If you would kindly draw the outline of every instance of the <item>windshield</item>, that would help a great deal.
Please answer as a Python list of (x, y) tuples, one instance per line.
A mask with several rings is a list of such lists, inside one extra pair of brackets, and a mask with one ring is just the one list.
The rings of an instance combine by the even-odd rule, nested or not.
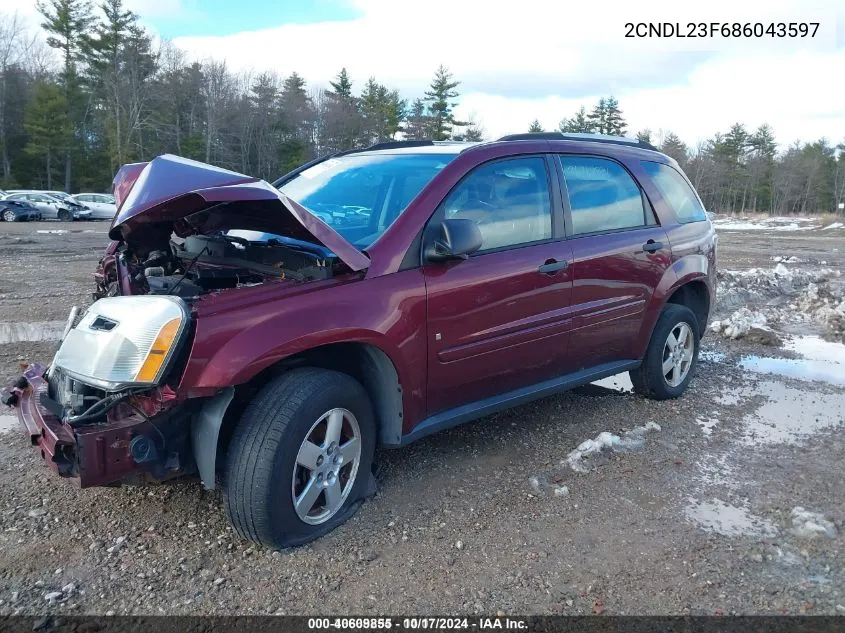
[(331, 227), (349, 242), (361, 250), (369, 247), (398, 217), (428, 182), (454, 158), (454, 154), (385, 154), (373, 155), (359, 154), (331, 158), (306, 169), (280, 188), (284, 194), (301, 204)]

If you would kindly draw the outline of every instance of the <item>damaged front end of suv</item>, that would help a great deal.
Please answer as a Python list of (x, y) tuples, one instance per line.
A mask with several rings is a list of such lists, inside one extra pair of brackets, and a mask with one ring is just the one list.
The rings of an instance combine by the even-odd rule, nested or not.
[[(264, 181), (167, 154), (152, 161), (124, 166), (115, 177), (114, 188), (118, 212), (109, 231), (110, 243), (95, 272), (94, 302), (84, 310), (73, 309), (53, 360), (47, 366), (32, 363), (3, 394), (4, 403), (13, 406), (32, 443), (48, 465), (64, 477), (77, 478), (81, 487), (157, 482), (185, 475), (199, 475), (207, 489), (215, 486), (218, 438), (224, 417), (235, 394), (234, 381), (208, 379), (210, 360), (221, 347), (220, 331), (232, 332), (232, 320), (249, 319), (249, 308), (298, 293), (311, 284), (333, 284), (361, 274), (370, 260), (319, 219)], [(247, 364), (249, 353), (233, 351), (233, 363)]]

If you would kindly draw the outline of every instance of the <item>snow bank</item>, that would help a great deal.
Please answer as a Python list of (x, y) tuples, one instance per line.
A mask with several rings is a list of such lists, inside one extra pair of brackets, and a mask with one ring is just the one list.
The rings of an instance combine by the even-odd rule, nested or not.
[(660, 431), (661, 427), (657, 423), (650, 421), (646, 425), (637, 427), (620, 436), (606, 431), (602, 432), (593, 439), (584, 440), (575, 450), (571, 451), (561, 463), (568, 466), (577, 472), (587, 472), (592, 469), (588, 462), (589, 458), (605, 453), (630, 451), (642, 447), (646, 433), (653, 431)]
[(776, 217), (757, 219), (744, 217), (718, 216), (711, 221), (717, 230), (740, 231), (754, 231), (758, 230), (771, 231), (795, 231), (814, 230), (822, 227), (815, 218), (789, 217)]
[(845, 225), (841, 222), (835, 222), (823, 228), (823, 230), (837, 229), (845, 227)]
[(711, 330), (735, 339), (746, 336), (753, 327), (768, 330), (773, 324), (786, 324), (816, 323), (824, 326), (833, 335), (845, 335), (845, 283), (840, 272), (827, 267), (812, 269), (797, 267), (787, 267), (782, 259), (772, 268), (753, 268), (745, 271), (717, 270), (717, 320), (711, 324)]

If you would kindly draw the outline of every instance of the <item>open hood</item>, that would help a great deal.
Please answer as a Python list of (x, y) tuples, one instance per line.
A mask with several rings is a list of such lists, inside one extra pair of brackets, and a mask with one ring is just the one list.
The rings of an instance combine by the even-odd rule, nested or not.
[(271, 233), (320, 244), (326, 247), (354, 271), (367, 269), (370, 259), (329, 226), (294, 200), (289, 198), (263, 180), (166, 153), (148, 162), (123, 165), (114, 177), (113, 188), (117, 210), (108, 235), (114, 240), (126, 239), (139, 228), (148, 224), (171, 224), (173, 231), (180, 236), (238, 229)]

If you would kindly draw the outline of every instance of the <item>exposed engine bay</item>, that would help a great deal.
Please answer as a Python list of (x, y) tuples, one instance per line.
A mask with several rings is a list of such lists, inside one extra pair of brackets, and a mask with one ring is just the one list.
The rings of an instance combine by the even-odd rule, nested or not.
[[(155, 228), (151, 226), (130, 243), (121, 245), (114, 254), (128, 273), (134, 294), (170, 295), (190, 299), (215, 291), (257, 285), (273, 280), (287, 280), (302, 282), (330, 279), (345, 267), (329, 250), (322, 246), (288, 238), (248, 231), (243, 232), (233, 231), (202, 235), (190, 235), (183, 239), (172, 233), (153, 235)], [(107, 278), (95, 297), (114, 296), (120, 293), (116, 275)], [(253, 234), (261, 239), (247, 239), (237, 233)]]

